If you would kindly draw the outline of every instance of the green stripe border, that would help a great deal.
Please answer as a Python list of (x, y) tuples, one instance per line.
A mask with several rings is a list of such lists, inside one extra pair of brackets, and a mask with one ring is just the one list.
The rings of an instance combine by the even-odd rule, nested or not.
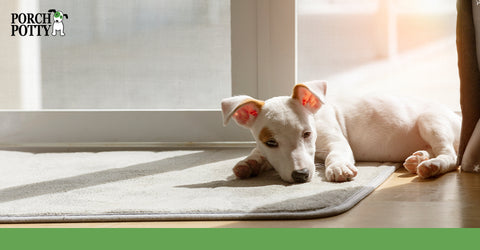
[(478, 245), (477, 239), (480, 235), (480, 229), (0, 229), (0, 243), (1, 249), (229, 249), (304, 249), (302, 247), (316, 247), (313, 249), (359, 249), (407, 249), (455, 249), (463, 246), (471, 248)]

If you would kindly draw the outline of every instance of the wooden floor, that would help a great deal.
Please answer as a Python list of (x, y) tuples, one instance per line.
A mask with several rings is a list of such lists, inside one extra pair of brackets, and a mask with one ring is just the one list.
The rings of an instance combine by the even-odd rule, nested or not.
[(142, 227), (154, 228), (161, 227), (173, 228), (178, 227), (298, 227), (438, 227), (480, 227), (480, 174), (475, 174), (455, 172), (449, 173), (435, 179), (423, 180), (413, 175), (409, 174), (402, 168), (398, 170), (381, 186), (370, 195), (349, 211), (343, 214), (328, 218), (311, 220), (269, 221), (231, 221), (143, 222), (107, 223), (34, 224), (0, 224), (0, 227), (87, 227), (95, 228), (104, 227), (127, 227), (131, 228)]

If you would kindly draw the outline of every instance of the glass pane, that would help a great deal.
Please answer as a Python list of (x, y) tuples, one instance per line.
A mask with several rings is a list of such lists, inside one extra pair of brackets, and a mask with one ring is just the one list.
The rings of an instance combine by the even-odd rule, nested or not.
[[(23, 99), (38, 96), (37, 108), (46, 109), (201, 109), (218, 108), (220, 99), (231, 94), (230, 0), (143, 0), (139, 1), (55, 0), (37, 1), (37, 12), (46, 12), (53, 8), (68, 15), (63, 17), (64, 37), (59, 30), (56, 36), (52, 35), (53, 29), (49, 29), (50, 35), (39, 37), (39, 88), (25, 97), (20, 92), (18, 108), (22, 108)], [(31, 37), (15, 37), (14, 39), (32, 40)], [(20, 2), (36, 2), (36, 1), (21, 0)]]
[(456, 14), (456, 2), (449, 0), (298, 0), (299, 7), (298, 18), (298, 77), (300, 82), (315, 79), (325, 79), (330, 82), (328, 94), (339, 95), (348, 92), (357, 94), (374, 93), (413, 96), (443, 103), (459, 111), (459, 84), (455, 38)]

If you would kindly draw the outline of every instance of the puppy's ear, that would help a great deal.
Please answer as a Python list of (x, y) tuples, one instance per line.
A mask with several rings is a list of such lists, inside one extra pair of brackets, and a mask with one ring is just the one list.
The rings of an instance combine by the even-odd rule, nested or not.
[(296, 85), (293, 90), (292, 98), (297, 100), (312, 113), (316, 113), (325, 102), (325, 98), (327, 85), (327, 82), (322, 80), (318, 80), (299, 84)]
[(221, 104), (222, 106), (223, 122), (225, 127), (227, 124), (232, 116), (236, 122), (236, 123), (247, 128), (250, 128), (256, 119), (262, 108), (264, 104), (264, 102), (245, 95), (241, 95), (223, 99)]

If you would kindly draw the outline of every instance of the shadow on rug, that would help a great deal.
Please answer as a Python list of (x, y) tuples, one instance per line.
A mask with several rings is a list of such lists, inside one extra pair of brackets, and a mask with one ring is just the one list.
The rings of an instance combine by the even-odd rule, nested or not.
[(121, 151), (90, 153), (44, 153), (38, 154), (10, 151), (0, 151), (0, 175), (2, 179), (0, 186), (0, 223), (38, 222), (110, 221), (183, 220), (227, 220), (250, 219), (304, 219), (331, 216), (347, 211), (387, 179), (395, 170), (398, 164), (388, 163), (358, 163), (359, 173), (353, 181), (342, 183), (333, 183), (325, 181), (323, 166), (318, 165), (317, 174), (310, 183), (293, 185), (283, 182), (273, 170), (254, 178), (245, 180), (239, 180), (232, 176), (232, 167), (249, 153), (250, 149), (209, 149), (207, 150), (176, 150), (156, 152), (142, 151)]

